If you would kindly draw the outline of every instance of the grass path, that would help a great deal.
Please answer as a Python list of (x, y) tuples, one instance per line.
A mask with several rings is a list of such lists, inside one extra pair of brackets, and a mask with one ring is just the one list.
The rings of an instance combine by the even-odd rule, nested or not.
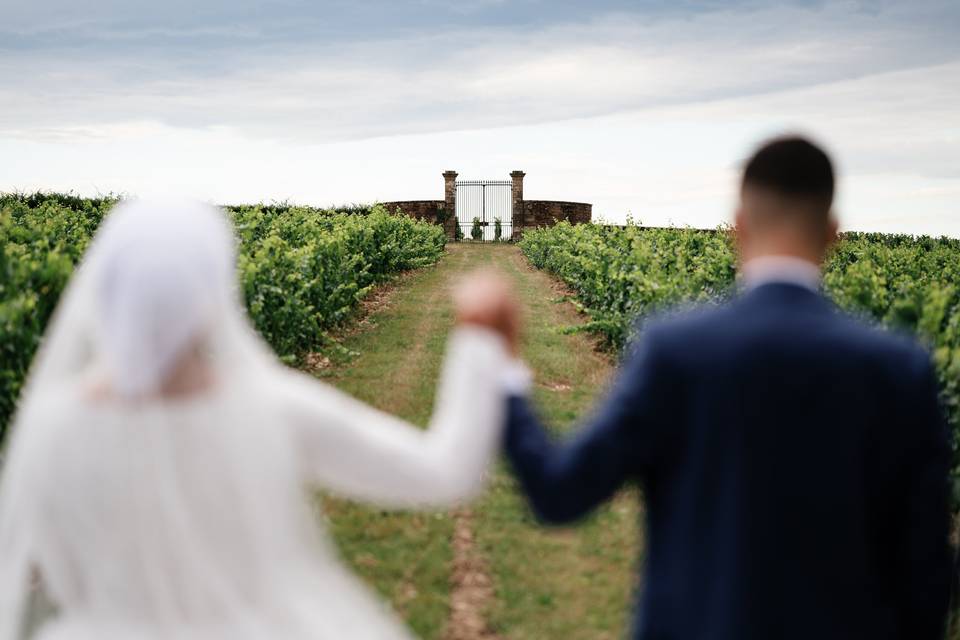
[[(533, 523), (508, 471), (501, 464), (493, 475), (490, 491), (474, 505), (451, 514), (409, 514), (373, 510), (334, 499), (325, 500), (325, 511), (345, 559), (400, 611), (420, 637), (447, 640), (568, 638), (597, 640), (622, 638), (637, 546), (637, 510), (635, 496), (623, 495), (576, 529), (545, 530)], [(559, 301), (563, 293), (552, 278), (529, 267), (516, 247), (509, 245), (453, 245), (437, 266), (404, 277), (380, 302), (358, 329), (342, 339), (352, 356), (336, 358), (321, 374), (332, 383), (359, 398), (422, 426), (429, 418), (446, 339), (453, 322), (448, 290), (459, 275), (481, 266), (497, 266), (513, 280), (521, 299), (527, 323), (523, 355), (537, 374), (535, 399), (548, 422), (562, 429), (589, 409), (612, 371), (609, 359), (596, 352), (587, 336), (566, 334), (561, 329), (582, 321), (570, 305)]]

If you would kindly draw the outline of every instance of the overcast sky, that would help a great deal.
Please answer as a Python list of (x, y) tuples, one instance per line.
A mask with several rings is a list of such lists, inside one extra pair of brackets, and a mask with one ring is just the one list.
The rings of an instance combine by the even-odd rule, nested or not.
[(175, 191), (221, 202), (288, 200), (316, 205), (395, 199), (442, 198), (442, 170), (454, 169), (467, 179), (504, 179), (513, 168), (527, 171), (527, 198), (592, 201), (596, 215), (617, 222), (629, 214), (645, 223), (714, 226), (730, 218), (739, 163), (763, 137), (783, 131), (803, 131), (822, 141), (834, 154), (842, 175), (838, 210), (845, 228), (960, 235), (960, 4), (956, 0), (903, 2), (791, 2), (510, 0), (328, 1), (286, 0), (0, 0), (0, 190), (72, 190), (82, 193)]

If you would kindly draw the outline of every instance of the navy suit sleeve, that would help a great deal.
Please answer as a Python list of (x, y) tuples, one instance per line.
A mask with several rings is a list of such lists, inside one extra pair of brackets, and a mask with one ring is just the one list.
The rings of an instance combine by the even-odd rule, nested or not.
[(554, 523), (569, 522), (582, 516), (612, 495), (632, 473), (639, 472), (658, 455), (662, 430), (659, 423), (664, 417), (659, 408), (665, 402), (665, 368), (659, 365), (652, 339), (648, 338), (628, 357), (609, 394), (592, 419), (568, 441), (553, 443), (525, 398), (511, 397), (509, 401), (505, 446), (507, 455), (536, 515), (543, 521)]
[(919, 640), (938, 640), (943, 637), (949, 601), (950, 578), (949, 525), (949, 476), (950, 452), (945, 421), (938, 400), (938, 385), (925, 352), (913, 370), (919, 370), (916, 401), (904, 409), (904, 420), (907, 431), (912, 437), (905, 445), (906, 467), (904, 487), (905, 509), (900, 524), (901, 553), (898, 554), (903, 624), (907, 637)]

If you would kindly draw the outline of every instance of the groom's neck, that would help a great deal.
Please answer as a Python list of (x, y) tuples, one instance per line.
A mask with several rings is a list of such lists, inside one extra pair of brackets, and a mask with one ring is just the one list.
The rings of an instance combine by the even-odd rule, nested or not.
[(741, 248), (740, 257), (741, 265), (752, 261), (765, 258), (788, 258), (805, 261), (820, 269), (824, 258), (825, 250), (785, 243), (772, 243), (759, 247)]

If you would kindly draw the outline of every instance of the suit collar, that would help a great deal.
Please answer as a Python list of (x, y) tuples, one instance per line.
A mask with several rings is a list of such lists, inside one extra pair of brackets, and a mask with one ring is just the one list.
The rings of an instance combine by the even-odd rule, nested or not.
[(773, 281), (758, 285), (743, 292), (739, 300), (746, 304), (755, 304), (770, 305), (788, 308), (800, 305), (812, 308), (819, 308), (826, 311), (834, 308), (832, 303), (818, 291), (803, 285), (794, 283)]

